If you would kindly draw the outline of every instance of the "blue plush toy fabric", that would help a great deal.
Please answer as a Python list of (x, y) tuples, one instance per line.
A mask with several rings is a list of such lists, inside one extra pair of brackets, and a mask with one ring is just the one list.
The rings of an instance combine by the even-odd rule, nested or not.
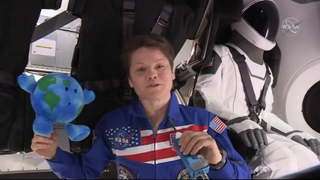
[(30, 76), (23, 74), (18, 77), (18, 83), (22, 89), (31, 94), (31, 104), (37, 116), (33, 123), (33, 132), (42, 136), (49, 136), (53, 130), (53, 124), (61, 124), (65, 125), (65, 130), (71, 141), (80, 141), (86, 138), (90, 133), (89, 127), (82, 125), (75, 125), (70, 123), (81, 113), (84, 105), (91, 103), (95, 99), (95, 95), (92, 91), (84, 90), (75, 79), (67, 75), (58, 73), (52, 73), (42, 77), (37, 83), (33, 75)]

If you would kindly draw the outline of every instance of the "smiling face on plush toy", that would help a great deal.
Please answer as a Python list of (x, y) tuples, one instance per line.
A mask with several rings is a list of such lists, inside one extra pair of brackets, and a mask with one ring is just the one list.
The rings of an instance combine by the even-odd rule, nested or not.
[(52, 73), (40, 79), (37, 86), (32, 94), (32, 103), (37, 115), (43, 115), (50, 118), (57, 123), (68, 123), (72, 121), (75, 117), (79, 115), (82, 110), (85, 103), (85, 96), (84, 92), (81, 87), (75, 79), (66, 75), (62, 74), (58, 74)]

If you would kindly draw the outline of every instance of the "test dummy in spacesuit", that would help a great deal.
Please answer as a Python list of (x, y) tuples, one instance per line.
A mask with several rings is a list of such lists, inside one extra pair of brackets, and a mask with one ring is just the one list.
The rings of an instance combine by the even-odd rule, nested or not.
[[(212, 63), (202, 68), (197, 81), (194, 96), (204, 99), (206, 109), (214, 113), (226, 121), (229, 129), (239, 135), (245, 145), (258, 150), (256, 155), (250, 160), (249, 165), (254, 176), (253, 178), (275, 178), (311, 167), (319, 163), (318, 156), (320, 153), (320, 146), (319, 141), (307, 133), (294, 129), (289, 125), (272, 113), (273, 96), (271, 87), (273, 78), (269, 67), (264, 63), (263, 56), (264, 51), (268, 51), (275, 47), (275, 39), (279, 26), (279, 14), (276, 5), (273, 1), (254, 1), (245, 1), (241, 21), (232, 24), (232, 37), (230, 41), (224, 45), (215, 45), (214, 49), (215, 53), (215, 57)], [(251, 106), (249, 102), (247, 93), (248, 87), (244, 85), (244, 80), (240, 73), (239, 67), (244, 67), (239, 65), (236, 61), (239, 57), (234, 56), (236, 51), (245, 58), (244, 63), (248, 71), (253, 96), (258, 104), (257, 106)], [(261, 95), (266, 98), (260, 98)]]

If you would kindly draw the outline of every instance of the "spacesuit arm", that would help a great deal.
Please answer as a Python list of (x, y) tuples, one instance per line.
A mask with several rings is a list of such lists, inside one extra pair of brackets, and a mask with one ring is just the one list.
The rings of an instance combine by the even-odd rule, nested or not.
[(303, 131), (296, 130), (289, 125), (274, 114), (271, 112), (267, 111), (263, 111), (261, 114), (261, 118), (262, 120), (261, 125), (267, 132), (271, 132), (275, 133), (288, 137), (290, 137), (290, 134), (292, 134), (296, 132), (301, 132)]
[[(275, 115), (276, 114), (272, 113), (273, 96), (271, 85), (270, 85), (267, 92), (265, 101), (266, 103), (266, 108), (263, 112), (262, 110), (260, 117), (262, 121), (261, 122), (261, 126), (268, 132), (272, 132), (277, 134), (282, 135), (298, 143), (311, 149), (315, 154), (320, 155), (320, 141), (311, 135), (305, 132), (298, 130), (295, 129)], [(272, 74), (271, 75), (271, 79), (273, 79)], [(268, 67), (270, 72), (271, 72), (270, 68)]]
[[(261, 120), (262, 118), (261, 126), (268, 132), (272, 132), (285, 136), (291, 136), (289, 135), (295, 132), (302, 132), (292, 128), (292, 127), (278, 117), (273, 113), (272, 112), (272, 107), (274, 99), (272, 89), (272, 83), (269, 84), (268, 90), (266, 94), (265, 101), (266, 105), (266, 109), (265, 110), (261, 112)], [(271, 82), (273, 82), (273, 77), (271, 73)], [(272, 73), (271, 69), (269, 67), (269, 72)]]
[[(295, 129), (281, 119), (273, 113), (271, 112), (272, 110), (273, 97), (271, 87), (268, 91), (270, 97), (266, 100), (266, 106), (267, 104), (266, 110), (261, 112), (261, 118), (262, 120), (261, 125), (267, 132), (271, 132), (279, 134), (294, 140), (306, 146), (308, 146), (303, 140), (303, 139), (308, 140), (312, 139), (316, 139), (316, 138), (300, 130)], [(300, 137), (295, 136), (297, 135), (301, 137), (300, 139), (295, 139)]]
[(213, 62), (202, 69), (198, 77), (195, 89), (195, 94), (194, 98), (202, 98), (205, 103), (205, 109), (215, 114), (221, 118), (227, 121), (238, 117), (241, 115), (235, 114), (233, 110), (224, 105), (221, 99), (223, 91), (222, 87), (222, 83), (224, 78), (228, 79), (227, 74), (223, 72), (225, 67), (224, 63), (232, 63), (225, 61), (230, 61), (227, 53), (221, 45), (215, 45), (214, 52), (215, 53)]
[(300, 144), (311, 149), (315, 154), (320, 155), (320, 143), (318, 139), (317, 139), (313, 136), (307, 133), (293, 128), (282, 120), (276, 116), (276, 115), (269, 111), (263, 111), (261, 115), (262, 119), (261, 125), (266, 131), (275, 133), (281, 135), (282, 135)]
[[(213, 129), (209, 128), (207, 132), (209, 134), (214, 138), (219, 148), (222, 149), (227, 152), (227, 156), (225, 165), (220, 169), (210, 169), (208, 175), (210, 179), (251, 179), (251, 172), (247, 164), (244, 160), (234, 148), (227, 134), (227, 130), (226, 129), (220, 134), (215, 132)], [(213, 119), (215, 115), (212, 114), (211, 119)]]
[(89, 152), (82, 154), (71, 154), (62, 150), (58, 148), (54, 159), (50, 160), (46, 160), (52, 169), (53, 172), (61, 179), (96, 179), (100, 177), (105, 169), (110, 163), (114, 158), (114, 156), (111, 149), (111, 145), (107, 142), (104, 135), (103, 136), (103, 131), (102, 127), (106, 127), (104, 125), (106, 121), (105, 116), (97, 123), (95, 130), (96, 137), (94, 140), (93, 146)]

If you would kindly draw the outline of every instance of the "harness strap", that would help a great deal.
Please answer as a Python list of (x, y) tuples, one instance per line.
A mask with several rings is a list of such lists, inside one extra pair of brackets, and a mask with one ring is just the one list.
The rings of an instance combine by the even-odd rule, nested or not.
[(230, 46), (227, 46), (229, 49), (232, 55), (235, 62), (237, 63), (241, 77), (243, 84), (245, 92), (247, 104), (249, 108), (250, 113), (249, 116), (252, 120), (258, 123), (260, 122), (260, 120), (258, 116), (260, 115), (262, 109), (264, 110), (266, 107), (265, 99), (267, 91), (271, 81), (270, 72), (266, 64), (267, 71), (265, 77), (266, 80), (262, 90), (258, 102), (256, 99), (251, 80), (247, 63), (245, 61), (246, 59), (244, 55), (240, 54), (237, 50)]

